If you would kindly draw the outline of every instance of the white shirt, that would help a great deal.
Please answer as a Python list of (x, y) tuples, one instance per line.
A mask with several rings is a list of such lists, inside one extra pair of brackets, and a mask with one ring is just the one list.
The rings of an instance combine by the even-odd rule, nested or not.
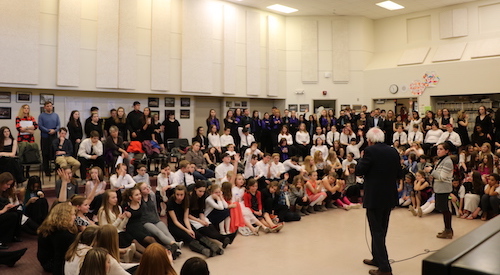
[(134, 187), (137, 184), (129, 174), (127, 174), (124, 176), (118, 176), (117, 174), (113, 174), (110, 178), (110, 180), (111, 186), (112, 186), (117, 189), (118, 189), (123, 186), (127, 189)]
[(429, 130), (426, 134), (425, 139), (425, 143), (437, 143), (439, 139), (443, 133), (442, 130), (438, 129), (439, 130)]
[(339, 141), (340, 137), (340, 133), (336, 131), (330, 131), (327, 133), (326, 140), (327, 144), (331, 146), (333, 146), (333, 142), (335, 141)]
[(172, 180), (172, 176), (165, 176), (164, 174), (160, 173), (157, 178), (157, 190), (159, 190), (159, 187), (162, 188), (167, 186), (170, 185)]
[(251, 133), (247, 132), (248, 133), (247, 135), (243, 133), (242, 129), (244, 128), (240, 127), (238, 128), (238, 132), (240, 136), (240, 148), (245, 146), (249, 147), (251, 144), (251, 143), (255, 141), (255, 139), (253, 135)]
[(95, 144), (92, 143), (91, 138), (85, 138), (81, 143), (78, 151), (78, 155), (79, 157), (83, 157), (89, 160), (92, 155), (90, 155), (91, 151), (93, 155), (102, 156), (103, 154), (103, 145), (101, 141), (100, 140)]
[(172, 188), (174, 188), (180, 184), (181, 185), (185, 185), (184, 182), (185, 173), (180, 169), (178, 169), (174, 174), (173, 172), (172, 179), (172, 183), (170, 184)]
[(224, 134), (220, 136), (220, 143), (221, 147), (225, 147), (230, 144), (235, 144), (234, 142), (234, 138), (230, 135), (226, 135)]
[(313, 143), (319, 138), (323, 140), (324, 141), (326, 141), (326, 138), (324, 134), (319, 134), (321, 135), (314, 134), (312, 138), (313, 142)]
[(410, 131), (408, 135), (408, 144), (413, 144), (411, 143), (419, 141), (417, 142), (423, 143), (424, 138), (423, 137), (423, 133), (419, 131), (415, 132), (416, 131)]
[(346, 135), (346, 134), (342, 132), (340, 135), (340, 136), (339, 140), (341, 144), (346, 146), (351, 143), (350, 142), (350, 141), (352, 138), (356, 138), (356, 135), (353, 133), (349, 135)]
[(226, 177), (227, 172), (235, 170), (233, 165), (229, 163), (230, 164), (221, 163), (216, 167), (215, 172), (216, 183), (219, 184), (223, 183), (220, 181), (225, 177)]
[(300, 132), (300, 131), (296, 133), (295, 141), (296, 139), (297, 144), (303, 145), (305, 142), (305, 144), (309, 144), (310, 142), (310, 137), (309, 133), (305, 132)]
[(293, 145), (293, 136), (290, 134), (284, 135), (280, 133), (278, 136), (278, 145), (283, 137), (284, 138), (285, 138), (287, 142), (287, 145)]
[(286, 173), (284, 172), (286, 171), (284, 166), (283, 163), (279, 162), (278, 163), (272, 162), (271, 165), (271, 171), (270, 169), (271, 174), (271, 178), (274, 178), (279, 179), (282, 173)]
[(192, 184), (196, 184), (195, 183), (194, 175), (189, 173), (184, 173), (184, 175), (186, 187)]
[(221, 139), (218, 133), (215, 134), (209, 133), (207, 137), (208, 137), (209, 144), (209, 148), (214, 147), (221, 147)]
[(310, 153), (314, 158), (314, 153), (317, 151), (321, 151), (322, 153), (323, 161), (325, 161), (327, 159), (328, 155), (328, 147), (325, 145), (321, 145), (317, 146), (315, 145), (311, 147)]
[(244, 178), (247, 179), (251, 177), (257, 178), (258, 177), (264, 175), (264, 174), (260, 169), (256, 162), (255, 166), (252, 166), (251, 162), (247, 162), (247, 164), (245, 167), (244, 174)]
[(342, 167), (343, 171), (347, 171), (346, 170), (351, 163), (357, 164), (357, 161), (353, 159), (353, 161), (349, 162), (347, 159), (347, 158), (343, 160), (342, 163)]
[(285, 161), (284, 160), (283, 164), (285, 168), (285, 171), (289, 171), (293, 169), (294, 169), (300, 172), (301, 170), (302, 172), (302, 166), (298, 164), (293, 164), (291, 160), (292, 159), (289, 159)]
[(250, 162), (251, 158), (253, 155), (257, 155), (258, 156), (262, 154), (262, 151), (258, 149), (256, 149), (252, 155), (252, 151), (251, 148), (247, 148), (245, 151), (244, 158), (244, 163), (246, 163)]
[(393, 143), (394, 143), (399, 140), (399, 145), (402, 145), (407, 144), (408, 138), (407, 134), (404, 132), (395, 132), (393, 135)]
[(266, 178), (268, 178), (268, 173), (270, 165), (270, 161), (268, 164), (265, 164), (262, 160), (258, 162), (257, 165), (258, 166), (261, 173), (259, 176)]
[(354, 159), (359, 159), (360, 157), (360, 149), (364, 142), (364, 140), (361, 136), (360, 142), (357, 144), (353, 145), (349, 144), (346, 148), (346, 154), (350, 153), (351, 151), (354, 155)]
[(451, 132), (445, 131), (447, 132), (443, 132), (443, 133), (440, 137), (437, 143), (442, 143), (446, 141), (450, 141), (451, 143), (457, 147), (460, 147), (462, 143), (459, 134), (453, 131)]
[(207, 197), (205, 201), (205, 208), (204, 215), (207, 216), (215, 209), (218, 210), (223, 210), (229, 207), (226, 201), (224, 200), (219, 200), (215, 201), (211, 195)]

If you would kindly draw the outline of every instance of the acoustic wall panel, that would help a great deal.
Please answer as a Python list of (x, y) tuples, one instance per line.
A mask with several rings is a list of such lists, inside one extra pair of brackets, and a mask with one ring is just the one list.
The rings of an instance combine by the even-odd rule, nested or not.
[(237, 9), (233, 6), (227, 5), (223, 5), (223, 62), (222, 66), (223, 74), (222, 92), (225, 94), (235, 94), (236, 88), (237, 73), (236, 66), (236, 44), (237, 20)]
[(277, 18), (268, 14), (267, 19), (267, 96), (278, 96), (279, 92), (279, 65), (278, 48), (279, 30), (279, 26)]
[(332, 79), (334, 83), (348, 83), (350, 79), (349, 52), (349, 22), (346, 20), (333, 20), (332, 25), (332, 56), (333, 60), (332, 61), (333, 75)]
[(489, 39), (477, 41), (475, 44), (475, 46), (472, 51), (471, 57), (474, 58), (488, 57), (495, 56), (499, 56), (500, 54), (500, 38), (495, 38), (493, 39)]
[(212, 71), (213, 67), (212, 54), (212, 37), (213, 27), (211, 15), (211, 3), (207, 0), (184, 0), (182, 12), (182, 63), (181, 90), (185, 92), (212, 93), (213, 89), (213, 80)]
[(152, 0), (152, 13), (151, 46), (151, 89), (153, 90), (164, 91), (169, 90), (170, 74), (170, 25), (169, 23), (171, 18), (170, 13), (170, 0)]
[(318, 80), (318, 22), (315, 20), (303, 20), (301, 28), (301, 44), (302, 48), (301, 55), (301, 63), (302, 67), (301, 76), (302, 82), (306, 82), (310, 83), (319, 81)]
[(118, 73), (119, 55), (118, 50), (119, 46), (119, 15), (120, 11), (119, 6), (120, 1), (110, 0), (100, 0), (98, 3), (98, 18), (97, 41), (96, 64), (96, 87), (101, 88), (118, 88)]
[(453, 12), (453, 36), (456, 37), (467, 36), (468, 34), (468, 13), (466, 8), (461, 8), (463, 9), (454, 9)]
[(60, 0), (59, 2), (57, 48), (57, 85), (62, 86), (79, 86), (80, 66), (81, 31), (81, 0)]
[(119, 22), (118, 57), (118, 88), (125, 89), (134, 89), (136, 85), (137, 74), (136, 70), (137, 66), (137, 58), (136, 54), (137, 50), (137, 0), (119, 0)]
[(435, 53), (433, 58), (432, 61), (435, 62), (445, 61), (460, 60), (466, 47), (467, 43), (465, 42), (461, 43), (447, 44), (439, 46)]
[(34, 84), (38, 84), (39, 70), (39, 32), (40, 0), (1, 0), (0, 6), (0, 82), (5, 83)]
[(443, 39), (449, 38), (453, 37), (453, 10), (446, 10), (448, 11), (441, 12), (439, 15), (439, 19), (440, 23), (439, 27), (440, 33), (440, 38)]
[(418, 48), (406, 50), (405, 51), (401, 57), (398, 63), (399, 66), (403, 65), (420, 64), (424, 62), (430, 49), (430, 47), (421, 47), (423, 48)]
[(247, 10), (246, 15), (246, 63), (247, 67), (246, 70), (247, 76), (246, 80), (247, 84), (247, 95), (259, 95), (261, 88), (261, 72), (260, 37), (260, 24), (261, 22), (260, 15), (258, 12)]

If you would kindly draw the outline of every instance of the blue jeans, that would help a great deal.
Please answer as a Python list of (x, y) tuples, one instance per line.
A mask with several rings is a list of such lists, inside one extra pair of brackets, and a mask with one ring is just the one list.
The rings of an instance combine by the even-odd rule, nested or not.
[(210, 169), (205, 169), (205, 173), (203, 174), (197, 171), (195, 171), (194, 170), (193, 175), (195, 179), (196, 180), (206, 180), (210, 178), (214, 178), (215, 176), (215, 172)]

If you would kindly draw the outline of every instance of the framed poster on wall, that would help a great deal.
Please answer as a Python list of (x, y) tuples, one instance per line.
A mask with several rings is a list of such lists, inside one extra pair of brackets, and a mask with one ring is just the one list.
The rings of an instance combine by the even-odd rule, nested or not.
[(296, 104), (289, 104), (288, 106), (288, 110), (291, 111), (298, 111), (298, 105)]
[(305, 112), (309, 110), (309, 104), (300, 104), (300, 112)]

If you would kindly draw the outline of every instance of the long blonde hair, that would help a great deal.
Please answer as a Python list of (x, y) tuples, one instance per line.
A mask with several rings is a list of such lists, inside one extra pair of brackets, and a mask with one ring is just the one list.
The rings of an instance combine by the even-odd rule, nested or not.
[(313, 159), (315, 164), (320, 163), (322, 163), (324, 161), (323, 157), (319, 157), (321, 156), (319, 155), (323, 153), (320, 151), (315, 151)]
[(312, 156), (309, 155), (305, 157), (304, 162), (304, 166), (307, 173), (310, 174), (314, 171), (316, 171), (316, 169), (314, 165), (311, 165), (311, 162)]
[(46, 218), (40, 226), (36, 232), (43, 237), (46, 237), (57, 230), (67, 230), (74, 234), (79, 233), (74, 220), (75, 211), (74, 207), (68, 203), (59, 203), (53, 207)]
[[(31, 107), (27, 104), (23, 104), (20, 108), (18, 113), (18, 117), (21, 119), (25, 117), (24, 114), (23, 110), (26, 105), (29, 109)], [(32, 119), (31, 113), (28, 113), (27, 119)], [(31, 112), (31, 109), (30, 110)]]

